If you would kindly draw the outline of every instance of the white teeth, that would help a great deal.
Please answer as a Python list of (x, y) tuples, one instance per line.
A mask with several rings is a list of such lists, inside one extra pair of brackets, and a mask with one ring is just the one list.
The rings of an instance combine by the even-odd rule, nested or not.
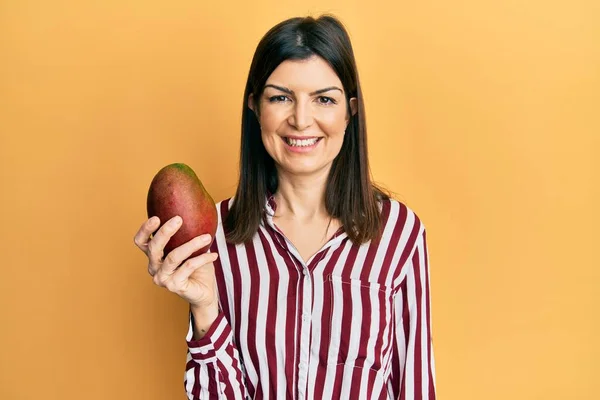
[(285, 138), (286, 142), (290, 145), (296, 147), (305, 147), (314, 145), (319, 139), (320, 138), (304, 139), (301, 140), (289, 138)]

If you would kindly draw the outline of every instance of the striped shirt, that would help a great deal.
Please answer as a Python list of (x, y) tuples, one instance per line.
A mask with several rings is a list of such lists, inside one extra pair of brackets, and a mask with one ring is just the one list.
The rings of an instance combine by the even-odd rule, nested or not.
[(435, 399), (435, 370), (431, 336), (428, 253), (424, 226), (412, 210), (396, 200), (384, 200), (380, 205), (384, 230), (380, 240), (354, 245), (341, 229), (313, 256), (305, 263), (293, 245), (273, 223), (276, 204), (271, 196), (267, 202), (263, 220), (251, 243), (235, 245), (226, 242), (222, 223), (232, 203), (230, 199), (218, 203), (219, 225), (210, 251), (220, 254), (215, 266), (220, 308), (219, 315), (203, 338), (193, 341), (193, 317), (190, 312), (189, 330), (186, 338), (188, 347), (184, 386), (189, 399), (292, 399), (299, 400), (322, 399)]

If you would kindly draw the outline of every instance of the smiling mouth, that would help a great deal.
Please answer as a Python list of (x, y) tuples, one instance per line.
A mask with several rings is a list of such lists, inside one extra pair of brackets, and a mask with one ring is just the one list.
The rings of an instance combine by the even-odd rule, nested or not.
[(292, 138), (284, 137), (282, 138), (289, 146), (298, 147), (309, 147), (314, 145), (322, 139), (321, 137), (317, 138), (303, 139), (294, 139)]

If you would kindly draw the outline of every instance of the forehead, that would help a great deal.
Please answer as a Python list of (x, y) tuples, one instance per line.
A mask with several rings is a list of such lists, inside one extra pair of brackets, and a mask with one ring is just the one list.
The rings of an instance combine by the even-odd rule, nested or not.
[(326, 61), (316, 55), (306, 60), (287, 60), (281, 63), (272, 73), (267, 80), (265, 84), (272, 84), (286, 87), (295, 91), (312, 91), (331, 86), (337, 86), (342, 88), (342, 84), (339, 78), (335, 72)]

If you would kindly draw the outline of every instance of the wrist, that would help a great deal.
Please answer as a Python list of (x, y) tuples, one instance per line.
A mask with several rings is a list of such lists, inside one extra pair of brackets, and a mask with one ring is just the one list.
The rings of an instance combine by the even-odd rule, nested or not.
[(203, 302), (204, 303), (189, 303), (190, 309), (194, 314), (203, 315), (205, 314), (218, 313), (219, 309), (218, 300), (213, 300), (207, 303)]
[(212, 304), (207, 306), (203, 305), (198, 305), (190, 304), (190, 310), (192, 314), (194, 322), (194, 337), (196, 341), (203, 338), (219, 315), (219, 309), (217, 303)]

